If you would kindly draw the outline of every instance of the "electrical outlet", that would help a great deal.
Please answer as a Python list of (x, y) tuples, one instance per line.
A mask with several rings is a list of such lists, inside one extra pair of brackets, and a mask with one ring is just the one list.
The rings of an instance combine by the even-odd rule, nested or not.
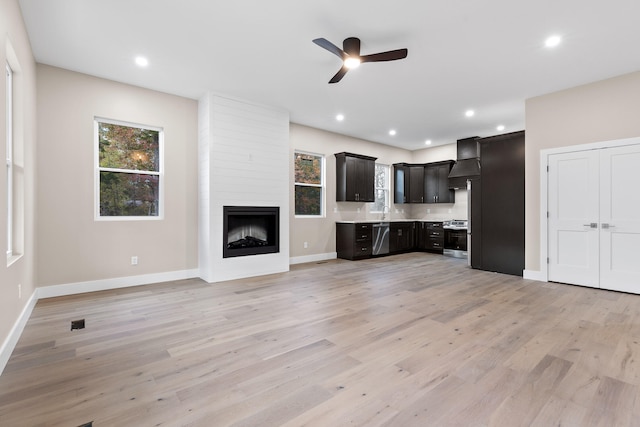
[(138, 263), (138, 257), (136, 256), (132, 256), (131, 259), (131, 265), (137, 265)]
[(427, 211), (428, 215), (430, 212), (430, 208), (428, 208)]
[(360, 213), (361, 209), (359, 208), (357, 208), (357, 213)]
[(452, 209), (448, 209), (448, 213), (452, 213)]
[(338, 212), (338, 208), (336, 207), (334, 207), (333, 210), (334, 213), (337, 213)]
[(20, 300), (21, 298), (21, 284), (18, 284), (18, 296)]
[(303, 246), (306, 250), (308, 247), (308, 242), (305, 241), (303, 245)]

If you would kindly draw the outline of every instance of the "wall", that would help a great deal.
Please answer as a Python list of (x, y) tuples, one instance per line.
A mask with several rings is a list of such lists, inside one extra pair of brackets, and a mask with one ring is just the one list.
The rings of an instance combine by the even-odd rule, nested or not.
[[(192, 100), (110, 81), (44, 65), (37, 66), (38, 114), (38, 181), (37, 258), (36, 279), (39, 287), (171, 272), (184, 272), (197, 269), (197, 102)], [(95, 116), (164, 128), (165, 211), (163, 220), (99, 221), (94, 220), (94, 148), (93, 121)], [(129, 259), (138, 255), (139, 265), (132, 266)]]
[[(19, 183), (23, 189), (17, 192), (18, 199), (16, 204), (19, 208), (14, 219), (18, 226), (14, 233), (18, 240), (20, 256), (8, 266), (6, 262), (0, 262), (0, 373), (4, 367), (31, 310), (35, 302), (35, 285), (33, 277), (35, 244), (34, 237), (35, 194), (34, 190), (36, 169), (35, 158), (36, 114), (36, 68), (18, 3), (14, 0), (1, 0), (0, 5), (0, 61), (3, 65), (8, 62), (13, 70), (14, 114), (13, 120), (14, 142), (14, 158), (15, 172), (20, 174)], [(0, 176), (0, 238), (3, 253), (6, 249), (7, 233), (7, 175), (4, 171)], [(0, 151), (4, 157), (6, 151), (6, 91), (5, 78), (0, 85)]]
[(540, 269), (540, 151), (544, 149), (577, 145), (640, 136), (640, 72), (632, 73), (526, 100), (525, 189), (525, 269), (533, 274)]
[[(326, 163), (326, 218), (296, 218), (292, 209), (290, 210), (291, 244), (290, 250), (293, 263), (327, 259), (335, 256), (335, 222), (343, 220), (360, 220), (379, 219), (382, 214), (370, 212), (372, 203), (335, 202), (335, 153), (348, 152), (376, 157), (376, 162), (389, 165), (401, 162), (425, 163), (456, 158), (456, 143), (411, 152), (407, 150), (349, 137), (291, 123), (290, 132), (290, 176), (293, 177), (293, 158), (295, 149), (324, 155)], [(457, 218), (465, 219), (467, 214), (466, 201), (466, 190), (457, 190), (456, 195), (456, 203), (443, 205), (423, 204), (415, 205), (403, 204), (393, 205), (393, 192), (390, 196), (390, 212), (385, 218), (394, 219), (414, 218), (436, 220)], [(292, 184), (290, 190), (290, 205), (294, 207), (294, 193)], [(304, 249), (304, 242), (308, 242), (308, 247)], [(391, 190), (393, 187), (393, 179), (391, 179)], [(389, 173), (393, 174), (392, 166)]]

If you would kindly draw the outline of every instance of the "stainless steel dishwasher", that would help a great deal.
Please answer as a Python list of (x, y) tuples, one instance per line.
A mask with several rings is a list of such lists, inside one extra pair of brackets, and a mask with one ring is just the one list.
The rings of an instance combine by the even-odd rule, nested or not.
[(372, 225), (373, 236), (373, 240), (372, 255), (383, 255), (389, 253), (389, 222), (380, 222)]

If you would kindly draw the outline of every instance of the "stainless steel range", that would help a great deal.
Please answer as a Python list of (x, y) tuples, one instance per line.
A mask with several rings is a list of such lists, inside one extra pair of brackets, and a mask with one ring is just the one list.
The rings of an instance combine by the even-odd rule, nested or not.
[(444, 246), (443, 255), (451, 256), (459, 258), (467, 258), (468, 254), (467, 249), (467, 236), (468, 220), (450, 220), (443, 222), (444, 236)]

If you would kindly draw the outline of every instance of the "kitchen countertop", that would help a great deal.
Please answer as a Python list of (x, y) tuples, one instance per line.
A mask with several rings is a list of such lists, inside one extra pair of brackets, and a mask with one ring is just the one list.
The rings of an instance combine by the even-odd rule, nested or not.
[(334, 221), (337, 223), (351, 224), (358, 223), (381, 223), (388, 222), (386, 223), (395, 222), (442, 222), (445, 220), (433, 220), (411, 219), (387, 219), (383, 220), (377, 219), (378, 220), (371, 219), (367, 220), (348, 220)]

